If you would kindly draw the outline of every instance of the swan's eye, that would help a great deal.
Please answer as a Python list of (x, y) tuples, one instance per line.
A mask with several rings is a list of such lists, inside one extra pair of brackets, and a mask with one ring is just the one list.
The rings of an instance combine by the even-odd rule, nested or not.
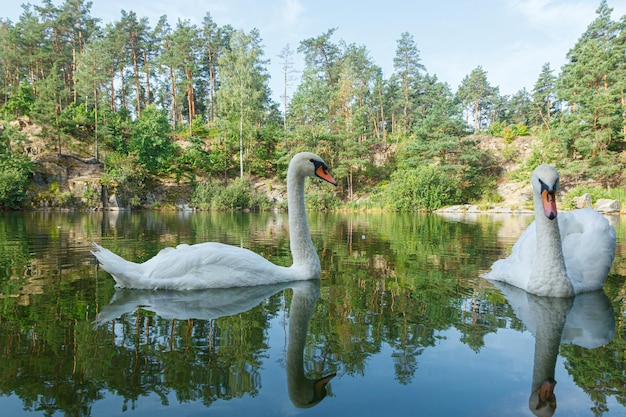
[(556, 191), (558, 187), (558, 180), (554, 187), (550, 187), (540, 179), (539, 180), (539, 181), (541, 188), (542, 191), (547, 191), (551, 193)]

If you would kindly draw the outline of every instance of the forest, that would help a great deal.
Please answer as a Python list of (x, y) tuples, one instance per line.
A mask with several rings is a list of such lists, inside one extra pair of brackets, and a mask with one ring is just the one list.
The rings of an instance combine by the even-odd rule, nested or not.
[[(165, 180), (192, 185), (191, 204), (203, 209), (267, 208), (267, 198), (256, 193), (251, 185), (254, 178), (283, 178), (291, 154), (306, 149), (322, 155), (340, 183), (336, 191), (313, 187), (308, 203), (320, 208), (371, 206), (401, 211), (430, 210), (452, 204), (499, 200), (492, 187), (502, 172), (502, 164), (517, 157), (514, 150), (518, 137), (533, 136), (532, 152), (510, 176), (527, 179), (531, 168), (542, 162), (555, 163), (564, 177), (624, 197), (626, 156), (626, 15), (614, 21), (607, 0), (601, 1), (586, 30), (567, 53), (567, 63), (558, 70), (544, 63), (531, 92), (523, 89), (512, 95), (502, 95), (480, 65), (467, 74), (456, 91), (432, 74), (420, 57), (419, 42), (408, 32), (401, 33), (396, 42), (393, 73), (386, 78), (365, 47), (335, 37), (335, 27), (292, 48), (286, 44), (279, 55), (284, 89), (281, 102), (274, 101), (268, 83), (270, 76), (260, 31), (254, 29), (247, 33), (230, 25), (218, 26), (207, 10), (200, 26), (179, 18), (174, 24), (164, 15), (154, 25), (134, 12), (122, 10), (118, 20), (104, 25), (90, 13), (91, 1), (65, 0), (58, 6), (50, 0), (24, 5), (19, 21), (0, 20), (0, 210), (34, 207), (33, 178), (42, 155), (72, 155), (104, 165), (101, 185), (116, 193), (126, 207), (146, 207), (146, 193)], [(56, 204), (89, 207), (97, 205), (99, 191), (88, 186), (81, 195), (68, 195), (55, 183), (44, 184), (48, 193), (57, 194)], [(499, 157), (478, 145), (484, 136), (502, 137), (510, 150)], [(39, 137), (44, 145), (34, 154), (23, 129), (28, 125), (40, 126)], [(296, 77), (294, 64), (297, 54), (304, 58), (304, 70)]]

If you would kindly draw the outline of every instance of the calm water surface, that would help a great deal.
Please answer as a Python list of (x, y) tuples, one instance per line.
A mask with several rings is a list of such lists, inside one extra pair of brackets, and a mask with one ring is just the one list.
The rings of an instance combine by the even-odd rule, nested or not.
[(278, 264), (290, 265), (286, 214), (146, 213), (0, 213), (0, 409), (3, 416), (201, 416), (212, 415), (243, 416), (528, 416), (541, 412), (534, 389), (548, 376), (556, 378), (556, 416), (626, 416), (626, 387), (624, 326), (626, 263), (626, 219), (610, 218), (619, 233), (616, 259), (604, 290), (564, 301), (530, 296), (513, 288), (495, 287), (479, 277), (496, 259), (507, 256), (512, 245), (532, 219), (528, 216), (483, 216), (451, 218), (438, 215), (357, 214), (311, 214), (310, 224), (323, 269), (321, 281), (245, 289), (183, 292), (115, 290), (111, 276), (99, 269), (90, 253), (92, 240), (131, 260), (146, 261), (164, 247), (213, 240), (250, 248)]

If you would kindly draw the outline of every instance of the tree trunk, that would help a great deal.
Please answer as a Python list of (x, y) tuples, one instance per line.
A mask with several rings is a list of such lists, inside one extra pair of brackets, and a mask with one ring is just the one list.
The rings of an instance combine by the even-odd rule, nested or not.
[(134, 75), (135, 79), (136, 100), (136, 114), (138, 118), (141, 116), (141, 110), (140, 89), (139, 76), (138, 63), (136, 50), (134, 42), (131, 47), (132, 48), (133, 66)]
[(149, 69), (147, 51), (145, 47), (143, 50), (144, 62), (145, 76), (146, 92), (146, 96), (144, 102), (144, 106), (150, 104), (151, 102), (150, 78), (150, 71)]
[(172, 128), (175, 130), (177, 126), (178, 112), (178, 107), (176, 101), (176, 85), (174, 71), (174, 67), (169, 67), (170, 78), (171, 82), (172, 109), (173, 116), (172, 121)]

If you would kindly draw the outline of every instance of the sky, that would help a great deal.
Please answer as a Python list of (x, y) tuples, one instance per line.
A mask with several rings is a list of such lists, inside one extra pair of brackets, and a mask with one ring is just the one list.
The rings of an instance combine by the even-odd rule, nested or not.
[[(319, 36), (332, 28), (337, 28), (331, 40), (335, 45), (341, 41), (366, 47), (373, 62), (383, 69), (384, 78), (389, 78), (394, 71), (393, 64), (397, 42), (403, 32), (411, 34), (420, 53), (421, 62), (428, 73), (436, 75), (440, 81), (447, 82), (455, 93), (464, 76), (479, 66), (483, 68), (491, 85), (500, 87), (500, 94), (511, 95), (524, 88), (531, 92), (544, 63), (550, 63), (555, 75), (559, 75), (561, 66), (566, 63), (566, 55), (596, 16), (600, 0), (428, 0), (376, 0), (345, 1), (333, 0), (92, 0), (91, 16), (101, 19), (101, 25), (119, 20), (121, 10), (133, 11), (140, 17), (148, 17), (152, 26), (165, 14), (173, 27), (179, 18), (199, 25), (208, 11), (218, 26), (229, 24), (248, 33), (253, 28), (259, 29), (265, 50), (265, 58), (270, 60), (268, 71), (271, 77), (270, 85), (275, 101), (281, 102), (283, 79), (280, 52), (288, 44), (294, 52), (302, 40)], [(41, 5), (41, 0), (24, 1), (11, 0), (1, 8), (0, 16), (16, 22), (22, 12), (21, 3)], [(616, 21), (626, 14), (626, 0), (608, 0), (609, 7), (613, 8), (612, 20)], [(294, 58), (295, 70), (302, 72), (303, 56), (298, 53)], [(290, 91), (298, 85), (299, 79), (297, 74)], [(53, 4), (60, 5), (64, 0), (52, 0)]]

